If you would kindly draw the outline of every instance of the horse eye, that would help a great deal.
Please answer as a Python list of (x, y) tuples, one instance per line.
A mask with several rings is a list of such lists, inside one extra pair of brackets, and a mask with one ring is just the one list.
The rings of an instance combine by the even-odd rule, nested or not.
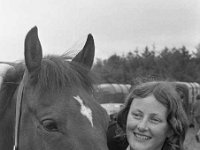
[(43, 122), (42, 120), (42, 124), (44, 128), (44, 129), (50, 132), (54, 132), (58, 131), (58, 127), (56, 122), (52, 120), (44, 120)]

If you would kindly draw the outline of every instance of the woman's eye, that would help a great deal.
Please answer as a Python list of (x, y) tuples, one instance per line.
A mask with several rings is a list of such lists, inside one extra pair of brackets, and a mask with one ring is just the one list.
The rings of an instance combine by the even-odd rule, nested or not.
[(54, 132), (58, 131), (58, 127), (56, 122), (53, 120), (44, 120), (43, 122), (42, 120), (42, 125), (44, 128), (46, 130), (50, 132)]
[(137, 119), (143, 118), (142, 117), (142, 115), (138, 113), (132, 113), (132, 116)]
[(156, 118), (151, 118), (151, 122), (155, 124), (160, 123), (162, 121), (160, 119)]

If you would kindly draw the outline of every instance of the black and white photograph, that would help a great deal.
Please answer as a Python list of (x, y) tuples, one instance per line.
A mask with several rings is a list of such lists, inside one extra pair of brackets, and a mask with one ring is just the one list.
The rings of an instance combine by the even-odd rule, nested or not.
[(200, 150), (200, 0), (195, 0), (33, 0), (0, 0), (0, 150)]

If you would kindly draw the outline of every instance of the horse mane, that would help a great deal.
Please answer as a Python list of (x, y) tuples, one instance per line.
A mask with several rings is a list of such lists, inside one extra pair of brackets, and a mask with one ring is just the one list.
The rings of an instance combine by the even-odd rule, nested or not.
[(41, 66), (38, 76), (33, 80), (32, 84), (38, 87), (42, 90), (59, 90), (66, 86), (70, 87), (71, 86), (81, 87), (88, 91), (88, 92), (93, 91), (93, 84), (94, 80), (93, 76), (89, 70), (83, 66), (73, 61), (69, 61), (70, 57), (64, 56), (48, 55), (42, 59)]

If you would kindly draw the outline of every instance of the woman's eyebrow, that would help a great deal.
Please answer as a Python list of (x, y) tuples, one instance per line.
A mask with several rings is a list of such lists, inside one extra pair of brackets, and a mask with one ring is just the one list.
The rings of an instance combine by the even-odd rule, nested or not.
[(163, 116), (159, 113), (152, 113), (149, 115), (154, 116), (162, 117)]
[(132, 110), (131, 112), (135, 112), (144, 113), (139, 109), (134, 109), (136, 110)]

